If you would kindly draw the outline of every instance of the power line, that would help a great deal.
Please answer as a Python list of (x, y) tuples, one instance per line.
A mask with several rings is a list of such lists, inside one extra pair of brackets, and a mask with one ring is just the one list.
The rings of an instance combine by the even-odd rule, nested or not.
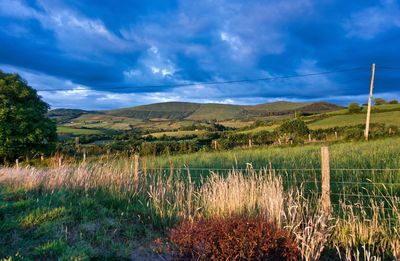
[[(338, 70), (315, 73), (311, 73), (298, 75), (292, 75), (273, 77), (260, 78), (250, 79), (245, 79), (225, 81), (221, 81), (201, 82), (177, 84), (163, 85), (154, 85), (132, 86), (109, 87), (103, 90), (105, 91), (112, 90), (128, 89), (149, 88), (163, 88), (184, 87), (200, 85), (221, 85), (239, 83), (254, 82), (276, 80), (283, 79), (298, 78), (309, 77), (314, 76), (332, 74), (337, 73), (349, 72), (366, 69), (366, 67), (357, 67), (355, 68)], [(44, 91), (48, 92), (57, 91), (80, 90), (76, 88), (58, 88), (54, 89), (37, 89), (37, 91)], [(81, 90), (86, 90), (85, 88)]]

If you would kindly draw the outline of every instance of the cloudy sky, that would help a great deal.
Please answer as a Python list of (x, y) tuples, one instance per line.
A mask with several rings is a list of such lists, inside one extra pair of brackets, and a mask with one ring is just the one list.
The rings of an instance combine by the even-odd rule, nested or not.
[[(39, 94), (54, 108), (66, 107), (70, 108), (101, 109), (124, 107), (164, 101), (183, 101), (251, 104), (280, 100), (299, 101), (323, 100), (344, 104), (354, 100), (365, 103), (369, 85), (371, 63), (377, 63), (375, 94), (390, 99), (400, 98), (400, 1), (388, 0), (379, 1), (295, 0), (279, 1), (257, 0), (115, 0), (111, 1), (89, 0), (0, 0), (0, 70), (7, 72), (17, 72), (33, 87), (39, 90)], [(201, 83), (275, 77), (279, 79), (244, 83), (207, 85)], [(278, 77), (352, 69), (356, 70), (313, 76), (283, 79)], [(196, 83), (190, 86), (176, 86), (188, 83)]]

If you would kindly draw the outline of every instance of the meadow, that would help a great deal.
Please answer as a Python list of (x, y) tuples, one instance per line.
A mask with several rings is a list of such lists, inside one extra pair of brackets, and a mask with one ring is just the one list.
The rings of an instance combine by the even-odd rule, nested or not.
[(149, 157), (140, 159), (138, 167), (131, 158), (97, 158), (82, 162), (66, 161), (60, 167), (56, 158), (45, 167), (9, 167), (0, 169), (0, 257), (15, 259), (69, 259), (111, 258), (140, 260), (147, 259), (160, 260), (171, 259), (173, 254), (160, 247), (169, 242), (170, 229), (184, 222), (196, 222), (202, 219), (228, 218), (234, 216), (257, 217), (288, 233), (297, 246), (300, 260), (336, 259), (369, 260), (392, 260), (399, 257), (400, 223), (398, 189), (389, 186), (399, 184), (400, 138), (393, 138), (368, 142), (330, 144), (333, 212), (327, 214), (321, 210), (319, 202), (320, 174), (320, 144), (296, 146), (259, 148), (207, 153), (198, 153), (168, 157)]

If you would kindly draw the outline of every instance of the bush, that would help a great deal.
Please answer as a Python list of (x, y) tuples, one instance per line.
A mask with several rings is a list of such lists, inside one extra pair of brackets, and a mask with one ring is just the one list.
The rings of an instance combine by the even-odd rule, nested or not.
[(382, 98), (375, 98), (374, 101), (375, 105), (382, 105), (386, 104), (386, 101)]
[(361, 140), (364, 136), (364, 130), (360, 128), (356, 127), (351, 127), (353, 128), (346, 129), (344, 135), (346, 140)]
[(362, 109), (359, 105), (358, 103), (352, 102), (351, 104), (350, 102), (348, 109), (350, 114), (351, 113), (357, 113), (361, 111)]
[(283, 134), (289, 134), (293, 136), (304, 136), (308, 134), (310, 130), (309, 129), (305, 122), (299, 119), (294, 119), (296, 120), (292, 120), (286, 121), (279, 126), (277, 130), (278, 133)]
[(392, 100), (387, 103), (389, 104), (398, 104), (398, 100)]
[(271, 224), (260, 218), (231, 217), (227, 219), (219, 219), (201, 220), (197, 222), (183, 222), (169, 232), (169, 238), (172, 247), (171, 251), (173, 255), (183, 258), (206, 260), (296, 260), (299, 255), (299, 250), (297, 246), (291, 238), (286, 230), (276, 228)]

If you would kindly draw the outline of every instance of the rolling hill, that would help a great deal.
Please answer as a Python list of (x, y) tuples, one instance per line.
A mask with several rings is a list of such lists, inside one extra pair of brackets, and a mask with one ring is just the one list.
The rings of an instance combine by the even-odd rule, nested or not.
[(216, 104), (212, 103), (203, 104), (199, 103), (179, 102), (173, 102), (159, 103), (112, 110), (96, 111), (90, 111), (70, 109), (56, 109), (49, 112), (49, 117), (56, 120), (59, 125), (70, 128), (77, 128), (123, 130), (135, 128), (147, 129), (174, 130), (182, 126), (190, 125), (196, 121), (202, 121), (209, 122), (215, 120), (220, 122), (226, 120), (237, 121), (252, 121), (258, 119), (274, 119), (287, 117), (297, 112), (314, 114), (328, 112), (342, 109), (342, 107), (332, 104), (324, 102), (305, 102), (295, 103), (283, 101), (261, 104), (251, 106), (247, 105)]
[(283, 115), (292, 114), (296, 111), (306, 113), (315, 113), (328, 112), (342, 108), (336, 105), (324, 102), (313, 102), (295, 103), (283, 101), (276, 102), (250, 106), (223, 104), (217, 104), (209, 103), (205, 104), (182, 102), (173, 102), (159, 103), (115, 110), (104, 111), (105, 114), (116, 116), (133, 118), (145, 120), (156, 119), (181, 120), (187, 119), (192, 120), (212, 120), (241, 119), (255, 117), (264, 117), (276, 115)]

